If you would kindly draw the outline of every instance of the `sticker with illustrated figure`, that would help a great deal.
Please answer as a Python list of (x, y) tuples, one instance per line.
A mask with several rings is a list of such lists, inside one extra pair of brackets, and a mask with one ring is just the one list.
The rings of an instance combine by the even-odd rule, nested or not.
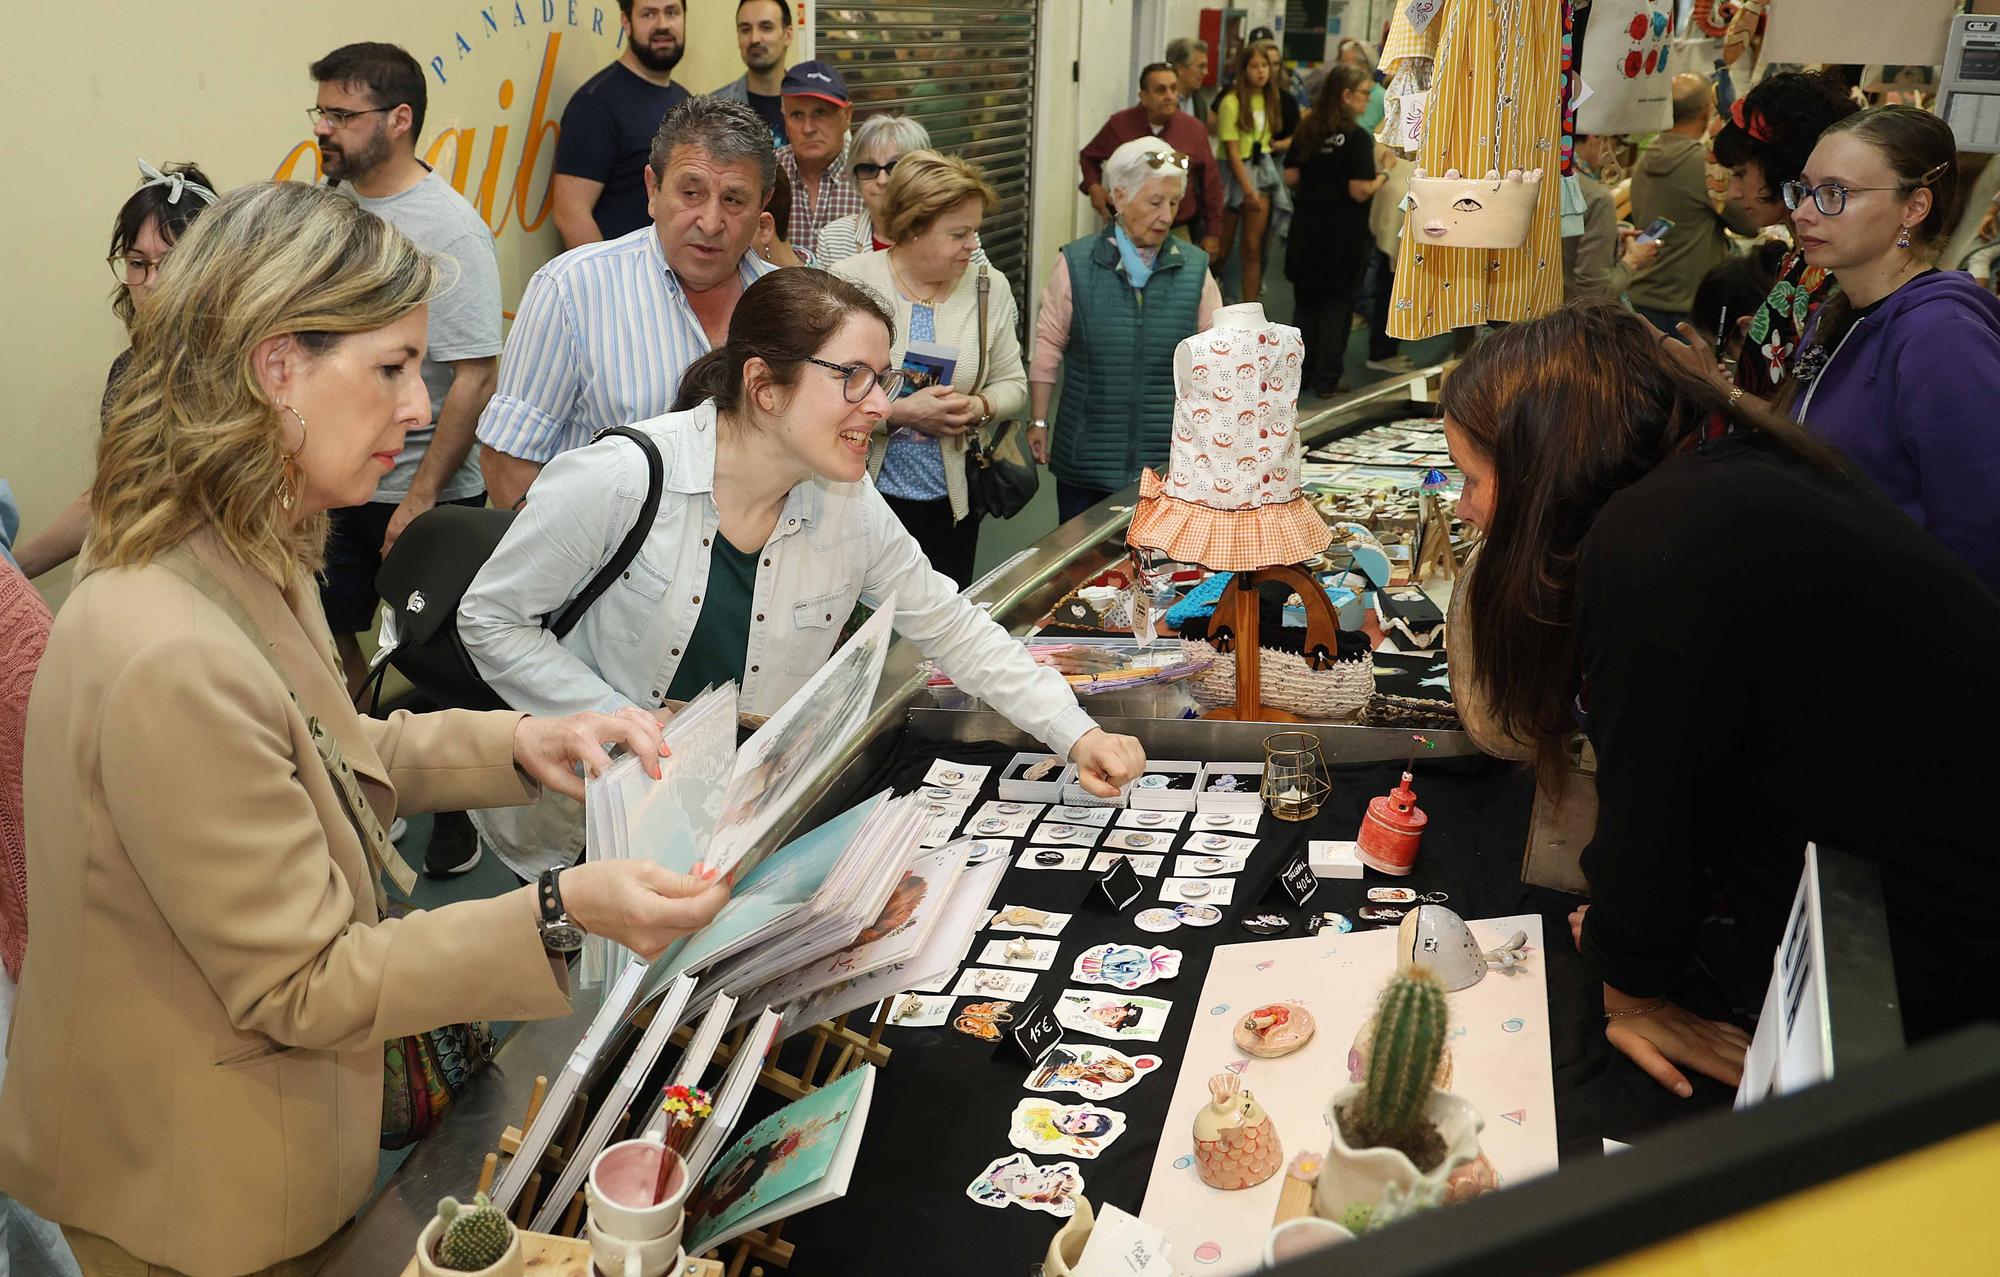
[(1066, 1219), (1075, 1213), (1077, 1200), (1084, 1194), (1084, 1183), (1078, 1165), (1070, 1160), (1039, 1167), (1024, 1153), (1018, 1152), (995, 1160), (966, 1188), (966, 1195), (978, 1204), (999, 1209), (1012, 1205)]
[(1130, 863), (1135, 873), (1144, 877), (1158, 877), (1165, 857), (1158, 855), (1149, 855), (1119, 851), (1100, 851), (1094, 855), (1089, 865), (1090, 871), (1101, 873), (1110, 869), (1113, 864), (1122, 859)]
[(1010, 1120), (1009, 1139), (1015, 1147), (1039, 1156), (1093, 1159), (1126, 1130), (1125, 1114), (1089, 1103), (1069, 1105), (1048, 1098), (1028, 1097), (1018, 1101)]
[(961, 1009), (953, 1020), (953, 1026), (956, 1031), (986, 1042), (997, 1042), (1001, 1039), (1004, 1027), (1011, 1022), (1014, 1003), (1009, 1001), (971, 1002)]
[(1136, 1040), (1156, 1042), (1160, 1039), (1171, 1004), (1165, 1000), (1142, 995), (1067, 988), (1058, 998), (1055, 1010), (1056, 1017), (1065, 1028), (1111, 1040)]
[(1105, 985), (1130, 990), (1178, 975), (1182, 959), (1181, 951), (1161, 946), (1144, 947), (1115, 943), (1105, 943), (1086, 949), (1074, 961), (1071, 978), (1081, 983)]
[(1088, 1100), (1103, 1101), (1117, 1097), (1159, 1068), (1162, 1058), (1149, 1054), (1128, 1056), (1112, 1047), (1094, 1044), (1063, 1043), (1053, 1047), (1031, 1071), (1023, 1085), (1029, 1090), (1044, 1094), (1075, 1095)]

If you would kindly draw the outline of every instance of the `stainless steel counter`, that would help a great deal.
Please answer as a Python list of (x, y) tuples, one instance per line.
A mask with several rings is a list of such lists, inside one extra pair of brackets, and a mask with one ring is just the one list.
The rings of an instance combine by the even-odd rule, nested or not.
[[(587, 1028), (600, 998), (593, 992), (579, 995), (569, 1018), (522, 1025), (502, 1046), (494, 1063), (465, 1092), (443, 1127), (405, 1161), (344, 1237), (322, 1272), (340, 1277), (381, 1277), (399, 1272), (410, 1258), (416, 1237), (444, 1194), (470, 1194), (485, 1154), (494, 1150), (505, 1126), (520, 1124), (537, 1074), (554, 1077)], [(874, 707), (862, 733), (830, 764), (815, 791), (784, 814), (768, 839), (772, 846), (850, 806), (907, 728), (934, 739), (1033, 742), (998, 714), (931, 709), (915, 645), (899, 640), (890, 649)], [(968, 596), (1014, 634), (1025, 634), (1061, 597), (1125, 557), (1124, 535), (1137, 494), (1136, 483), (1064, 525), (972, 584)], [(1137, 736), (1153, 757), (1259, 759), (1269, 725), (1172, 719), (1100, 718), (1106, 729)], [(1301, 422), (1301, 439), (1310, 445), (1425, 409), (1440, 370), (1433, 368), (1372, 386)], [(1400, 729), (1307, 725), (1320, 736), (1331, 762), (1379, 761), (1403, 756), (1410, 734)], [(1476, 752), (1462, 732), (1431, 732), (1442, 757)], [(604, 1053), (605, 1069), (624, 1055), (616, 1042)]]

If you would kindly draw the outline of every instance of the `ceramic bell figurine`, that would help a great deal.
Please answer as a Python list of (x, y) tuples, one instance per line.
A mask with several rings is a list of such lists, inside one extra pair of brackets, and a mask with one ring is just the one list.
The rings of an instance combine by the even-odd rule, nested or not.
[(1492, 951), (1482, 951), (1466, 923), (1455, 913), (1444, 906), (1425, 904), (1407, 914), (1398, 927), (1398, 973), (1429, 972), (1449, 991), (1457, 991), (1479, 983), (1489, 967), (1510, 968), (1525, 960), (1526, 932), (1516, 931), (1504, 945)]
[(1201, 1179), (1211, 1187), (1224, 1190), (1244, 1189), (1263, 1183), (1279, 1170), (1284, 1160), (1280, 1142), (1269, 1115), (1247, 1090), (1242, 1090), (1239, 1076), (1224, 1072), (1209, 1078), (1212, 1103), (1197, 1112), (1194, 1122), (1195, 1163)]
[(1306, 1008), (1296, 1003), (1282, 1002), (1257, 1007), (1239, 1020), (1233, 1032), (1233, 1040), (1236, 1046), (1250, 1056), (1269, 1059), (1285, 1056), (1305, 1046), (1316, 1031), (1316, 1020)]

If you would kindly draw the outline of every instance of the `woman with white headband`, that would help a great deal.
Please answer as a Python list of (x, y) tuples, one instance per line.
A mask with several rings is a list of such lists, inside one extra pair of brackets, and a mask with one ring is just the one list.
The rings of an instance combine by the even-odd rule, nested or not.
[[(141, 184), (122, 204), (115, 219), (107, 259), (117, 284), (111, 297), (112, 309), (130, 332), (138, 306), (151, 292), (161, 264), (185, 230), (217, 198), (213, 182), (192, 162), (169, 164), (162, 171), (142, 159), (138, 161)], [(80, 494), (47, 529), (21, 543), (14, 553), (22, 572), (31, 579), (73, 559), (80, 551), (88, 524), (87, 499)], [(111, 388), (131, 357), (129, 346), (112, 361), (103, 402), (109, 402)]]

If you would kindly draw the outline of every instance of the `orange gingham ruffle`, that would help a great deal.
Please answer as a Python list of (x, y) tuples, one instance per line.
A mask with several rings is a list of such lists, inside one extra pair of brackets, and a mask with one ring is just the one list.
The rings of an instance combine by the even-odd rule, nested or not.
[(1219, 571), (1248, 571), (1266, 567), (1297, 564), (1324, 550), (1332, 538), (1331, 530), (1310, 502), (1302, 496), (1288, 502), (1228, 512), (1166, 495), (1161, 478), (1150, 467), (1141, 473), (1140, 498), (1128, 528), (1128, 544), (1161, 552), (1174, 561), (1197, 564)]

